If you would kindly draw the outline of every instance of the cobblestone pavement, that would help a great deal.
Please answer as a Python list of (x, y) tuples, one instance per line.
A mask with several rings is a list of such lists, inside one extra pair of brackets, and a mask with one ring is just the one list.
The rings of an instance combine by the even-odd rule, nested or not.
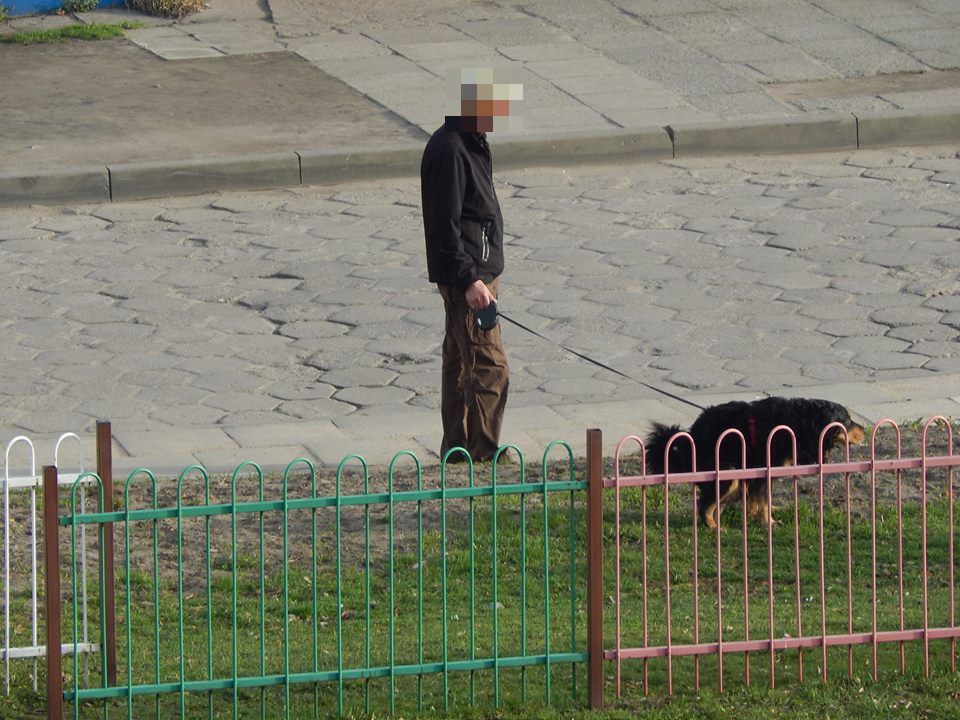
[[(208, 463), (229, 465), (238, 448), (271, 448), (272, 457), (344, 455), (362, 427), (367, 448), (387, 437), (418, 438), (424, 449), (436, 448), (441, 302), (425, 278), (417, 180), (394, 180), (362, 184), (76, 207), (11, 209), (0, 215), (0, 259), (7, 279), (0, 291), (3, 383), (0, 387), (0, 427), (8, 434), (90, 430), (96, 417), (112, 418), (122, 457), (157, 460), (171, 445)], [(921, 381), (939, 386), (943, 413), (956, 408), (960, 370), (960, 156), (954, 146), (872, 152), (739, 158), (497, 173), (509, 238), (501, 308), (512, 317), (647, 382), (702, 399), (748, 393), (808, 394), (845, 385), (860, 402), (870, 402), (870, 384)], [(504, 329), (512, 370), (510, 427), (532, 439), (551, 426), (567, 426), (575, 438), (603, 408), (623, 407), (640, 430), (658, 395), (508, 326)]]

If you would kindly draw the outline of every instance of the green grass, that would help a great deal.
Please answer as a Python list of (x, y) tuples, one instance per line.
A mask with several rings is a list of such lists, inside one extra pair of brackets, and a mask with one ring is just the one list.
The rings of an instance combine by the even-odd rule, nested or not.
[(0, 35), (0, 43), (22, 44), (61, 43), (70, 40), (103, 40), (113, 38), (122, 37), (125, 30), (134, 29), (142, 27), (142, 23), (125, 21), (117, 24), (109, 24), (97, 23), (72, 25), (60, 28), (42, 30), (22, 31)]
[[(449, 674), (449, 708), (454, 717), (609, 720), (639, 716), (656, 720), (692, 718), (945, 718), (960, 718), (960, 678), (949, 673), (947, 641), (931, 641), (931, 678), (923, 678), (922, 642), (905, 644), (905, 674), (900, 675), (898, 644), (879, 646), (879, 682), (873, 682), (870, 646), (831, 648), (828, 653), (829, 683), (819, 681), (820, 649), (803, 652), (804, 683), (797, 681), (798, 653), (778, 652), (774, 658), (776, 688), (770, 691), (769, 652), (750, 656), (750, 687), (745, 684), (746, 659), (741, 653), (724, 655), (724, 693), (718, 692), (716, 655), (700, 657), (700, 690), (694, 688), (694, 659), (673, 660), (674, 695), (668, 696), (665, 659), (648, 662), (649, 694), (644, 693), (642, 661), (623, 662), (623, 695), (617, 699), (613, 682), (606, 682), (607, 711), (585, 711), (585, 666), (578, 667), (575, 696), (571, 664), (556, 665), (550, 675), (552, 708), (544, 705), (546, 675), (542, 667), (500, 670), (500, 710), (493, 709), (493, 671)], [(213, 518), (209, 614), (204, 580), (206, 553), (202, 542), (185, 542), (184, 641), (187, 680), (232, 677), (234, 616), (239, 677), (283, 673), (285, 648), (292, 673), (311, 671), (315, 652), (320, 671), (337, 669), (337, 609), (335, 548), (331, 534), (334, 510), (318, 510), (317, 572), (303, 554), (290, 562), (287, 586), (289, 648), (284, 647), (284, 581), (281, 564), (268, 558), (261, 578), (258, 532), (248, 536), (237, 550), (236, 613), (231, 598), (234, 589), (229, 517)], [(442, 605), (445, 593), (449, 659), (493, 657), (492, 516), (489, 497), (476, 500), (475, 535), (470, 543), (468, 506), (451, 502), (447, 525), (446, 588), (442, 582), (439, 502), (424, 502), (422, 566), (414, 535), (397, 539), (394, 561), (395, 654), (398, 665), (418, 662), (418, 607), (422, 607), (424, 661), (442, 660)], [(527, 654), (543, 654), (548, 598), (551, 652), (562, 652), (585, 649), (585, 514), (580, 495), (574, 508), (576, 596), (571, 620), (568, 494), (557, 493), (548, 506), (550, 594), (544, 595), (543, 507), (538, 496), (527, 497), (524, 517), (517, 497), (498, 500), (497, 557), (499, 656), (520, 655), (525, 637)], [(123, 552), (117, 554), (119, 683), (125, 684), (128, 652), (133, 655), (133, 683), (176, 682), (179, 677), (179, 614), (176, 575), (154, 579), (151, 525), (141, 522), (130, 532), (135, 562), (130, 574), (130, 612), (128, 616)], [(694, 588), (698, 590), (700, 640), (715, 641), (717, 630), (716, 535), (700, 530), (698, 541), (699, 576), (693, 574), (694, 549), (688, 490), (671, 492), (670, 515), (671, 639), (674, 646), (694, 640)], [(766, 529), (749, 525), (746, 571), (736, 511), (725, 513), (721, 544), (724, 641), (764, 637), (769, 633)], [(622, 646), (642, 645), (640, 523), (641, 492), (633, 490), (622, 493)], [(342, 566), (342, 636), (344, 669), (365, 667), (367, 647), (365, 587), (368, 579), (361, 546)], [(824, 516), (828, 633), (847, 631), (846, 515), (830, 506)], [(647, 490), (649, 644), (666, 642), (662, 492)], [(773, 534), (774, 635), (796, 634), (796, 589), (791, 508)], [(927, 521), (931, 627), (948, 625), (948, 507), (945, 499), (930, 499)], [(799, 513), (801, 612), (804, 635), (819, 635), (819, 516), (814, 508), (802, 504)], [(896, 508), (883, 505), (878, 516), (878, 624), (881, 630), (898, 627)], [(386, 665), (389, 658), (389, 565), (384, 543), (375, 543), (370, 572), (370, 664)], [(922, 626), (919, 506), (904, 507), (905, 626)], [(443, 717), (444, 698), (441, 674), (396, 678), (396, 710), (403, 717)], [(854, 518), (852, 537), (854, 630), (870, 630), (870, 525), (864, 518)], [(291, 718), (332, 717), (337, 711), (337, 683), (291, 685)], [(364, 717), (367, 705), (378, 718), (388, 715), (389, 681), (378, 679), (345, 681), (345, 713)], [(240, 716), (283, 717), (283, 687), (239, 691)], [(41, 717), (42, 703), (29, 689), (28, 663), (14, 663), (11, 717)], [(233, 717), (231, 691), (186, 694), (186, 717)], [(134, 698), (133, 717), (179, 717), (180, 695)], [(613, 517), (607, 513), (604, 598), (613, 597)], [(159, 521), (163, 567), (175, 559), (176, 522)], [(344, 532), (363, 538), (363, 508), (343, 509)], [(275, 553), (283, 539), (268, 516), (264, 545)], [(605, 647), (614, 645), (614, 619), (611, 604), (605, 604)], [(202, 538), (203, 519), (185, 520), (185, 535)], [(521, 554), (526, 566), (526, 622), (521, 617)], [(102, 705), (82, 703), (80, 717), (101, 717)], [(64, 638), (72, 637), (72, 605), (65, 603)], [(125, 717), (125, 699), (110, 701), (111, 717)], [(302, 526), (289, 545), (312, 549)], [(371, 512), (372, 531), (385, 528), (385, 513)], [(66, 689), (72, 689), (74, 667), (65, 657)], [(91, 662), (89, 687), (99, 686), (99, 666)], [(415, 517), (416, 503), (405, 503), (394, 512)], [(743, 594), (750, 600), (749, 624), (744, 621)], [(96, 617), (97, 593), (91, 592), (91, 614)], [(256, 526), (256, 514), (237, 521)], [(214, 642), (207, 642), (208, 614)], [(605, 664), (606, 676), (613, 678), (613, 664)], [(474, 575), (471, 622), (471, 568)]]

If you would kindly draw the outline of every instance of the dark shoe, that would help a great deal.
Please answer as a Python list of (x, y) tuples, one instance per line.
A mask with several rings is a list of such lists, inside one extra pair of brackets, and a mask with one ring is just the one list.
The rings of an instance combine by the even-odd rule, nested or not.
[[(519, 462), (514, 451), (508, 448), (502, 451), (497, 457), (497, 466), (508, 466), (517, 465)], [(475, 460), (476, 463), (489, 463), (493, 461), (493, 456)]]
[[(462, 464), (466, 462), (468, 458), (467, 453), (458, 450), (450, 454), (446, 461), (446, 465)], [(444, 456), (441, 453), (441, 462)]]

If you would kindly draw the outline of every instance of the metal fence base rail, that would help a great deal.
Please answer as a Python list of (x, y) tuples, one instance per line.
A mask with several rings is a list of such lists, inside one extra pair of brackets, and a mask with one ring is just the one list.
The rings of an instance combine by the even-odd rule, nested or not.
[[(125, 704), (126, 717), (213, 716), (215, 706), (237, 717), (258, 706), (261, 717), (291, 717), (291, 693), (312, 694), (313, 716), (345, 715), (345, 696), (360, 694), (363, 713), (379, 709), (395, 714), (398, 701), (424, 711), (426, 694), (432, 706), (448, 709), (454, 704), (452, 680), (459, 677), (457, 702), (501, 704), (506, 676), (523, 702), (533, 681), (544, 702), (551, 702), (552, 683), (561, 667), (575, 697), (578, 666), (588, 658), (578, 645), (577, 501), (587, 484), (575, 477), (573, 452), (566, 443), (554, 442), (543, 452), (541, 481), (528, 482), (520, 448), (504, 446), (489, 467), (490, 483), (478, 484), (468, 458), (466, 478), (450, 483), (446, 474), (452, 449), (440, 464), (438, 486), (426, 488), (418, 458), (405, 450), (391, 462), (386, 487), (373, 488), (366, 461), (350, 454), (338, 466), (334, 494), (320, 495), (314, 465), (304, 458), (295, 459), (269, 490), (260, 467), (250, 461), (240, 465), (230, 478), (228, 502), (214, 501), (211, 479), (202, 467), (190, 466), (176, 480), (176, 505), (162, 505), (155, 476), (146, 469), (135, 470), (124, 483), (122, 510), (111, 510), (106, 481), (91, 473), (74, 481), (69, 513), (53, 521), (69, 533), (74, 638), (77, 614), (76, 536), (82, 527), (118, 527), (123, 537), (120, 669), (119, 682), (110, 677), (105, 656), (97, 677), (99, 687), (83, 686), (74, 670), (71, 687), (56, 686), (61, 647), (76, 666), (79, 647), (49, 636), (50, 717), (58, 717), (65, 700), (78, 718), (82, 703)], [(100, 574), (101, 645), (109, 649), (106, 565), (112, 562), (103, 552)], [(77, 498), (81, 483), (92, 480), (101, 498), (96, 511), (81, 511)], [(496, 459), (509, 448), (522, 460), (508, 482)], [(399, 516), (417, 542), (400, 545)], [(56, 468), (47, 467), (48, 492), (56, 493)], [(498, 544), (510, 523), (508, 555)], [(401, 460), (405, 472), (400, 489), (394, 479)], [(59, 603), (51, 602), (48, 611), (59, 624)]]
[(569, 652), (548, 655), (508, 656), (482, 660), (458, 660), (410, 665), (400, 665), (327, 671), (281, 674), (258, 677), (228, 678), (165, 683), (154, 685), (144, 685), (83, 689), (76, 692), (64, 691), (63, 698), (68, 702), (96, 700), (165, 694), (186, 693), (198, 693), (238, 689), (254, 689), (290, 685), (339, 682), (397, 677), (425, 676), (499, 669), (503, 670), (584, 662), (588, 659), (585, 653)]
[[(779, 668), (794, 657), (796, 681), (803, 682), (805, 650), (814, 654), (822, 682), (828, 682), (828, 667), (843, 664), (847, 677), (854, 678), (854, 647), (867, 646), (871, 654), (867, 662), (874, 680), (879, 678), (878, 649), (888, 643), (899, 647), (898, 672), (906, 673), (905, 644), (916, 643), (922, 647), (924, 676), (931, 674), (931, 643), (939, 642), (946, 669), (954, 674), (957, 637), (955, 551), (956, 526), (953, 468), (960, 466), (960, 456), (953, 454), (953, 430), (947, 418), (937, 416), (924, 424), (922, 456), (902, 458), (900, 427), (885, 419), (872, 429), (869, 460), (851, 463), (849, 442), (843, 462), (824, 463), (824, 436), (837, 423), (822, 430), (819, 465), (771, 466), (770, 446), (776, 434), (788, 435), (796, 458), (796, 437), (786, 425), (775, 428), (767, 440), (767, 466), (699, 472), (627, 475), (620, 470), (626, 449), (638, 449), (641, 466), (646, 466), (643, 439), (627, 435), (617, 444), (613, 477), (604, 477), (600, 467), (601, 431), (588, 431), (588, 497), (613, 493), (613, 587), (603, 585), (603, 513), (590, 512), (590, 646), (589, 676), (603, 682), (605, 661), (613, 664), (614, 692), (620, 697), (625, 663), (640, 661), (638, 681), (648, 694), (654, 660), (670, 694), (677, 671), (674, 660), (686, 657), (685, 673), (698, 691), (701, 686), (701, 658), (714, 656), (717, 691), (724, 692), (724, 660), (738, 658), (745, 686), (751, 683), (751, 654), (765, 657), (768, 686), (775, 687)], [(739, 481), (738, 521), (723, 530), (698, 529), (697, 483), (715, 483), (714, 497), (721, 497), (720, 482)], [(769, 523), (748, 524), (747, 484), (760, 485), (770, 508), (775, 481), (786, 481), (781, 494), (792, 492), (792, 506), (781, 528)], [(905, 521), (904, 472), (919, 473), (919, 506), (910, 522)], [(625, 526), (621, 491), (636, 487), (630, 500), (631, 528), (639, 526), (639, 540), (626, 549), (621, 540)], [(851, 503), (851, 477), (856, 473), (867, 480), (870, 500), (856, 513)], [(613, 596), (613, 647), (602, 640), (604, 592)], [(879, 432), (893, 433), (897, 445), (896, 458), (877, 458), (876, 443)], [(945, 429), (947, 454), (928, 455), (928, 433), (935, 425)], [(896, 507), (878, 510), (877, 482), (892, 483)], [(728, 442), (745, 449), (747, 440), (733, 429), (721, 435), (716, 448), (698, 449), (720, 457), (720, 443)], [(628, 551), (640, 564), (639, 580), (624, 576), (622, 565)], [(940, 497), (937, 535), (931, 535), (929, 524), (934, 486)], [(802, 482), (810, 483), (816, 506), (811, 509), (799, 499)], [(896, 577), (885, 597), (878, 597), (879, 572)], [(827, 485), (844, 499), (831, 512), (824, 499)], [(896, 565), (879, 568), (878, 547), (896, 555)], [(602, 707), (604, 690), (591, 686), (590, 707)], [(666, 455), (673, 443), (694, 443), (689, 433), (678, 433), (667, 443)], [(626, 640), (622, 620), (632, 616), (640, 621)], [(671, 529), (671, 516), (683, 517), (689, 525)], [(682, 606), (687, 619), (677, 624), (671, 613)], [(846, 648), (845, 657), (828, 657), (829, 648)], [(712, 550), (701, 555), (699, 530)], [(878, 620), (878, 609), (887, 609), (887, 627)], [(654, 490), (657, 510), (647, 512)], [(908, 567), (907, 553), (915, 557), (916, 566)], [(624, 593), (625, 580), (638, 590)], [(935, 469), (941, 473), (935, 486), (931, 477)], [(801, 515), (807, 537), (801, 542)], [(930, 619), (935, 609), (940, 626)], [(882, 529), (878, 517), (889, 518)], [(814, 557), (816, 566), (801, 561)], [(824, 522), (831, 516), (829, 534)]]

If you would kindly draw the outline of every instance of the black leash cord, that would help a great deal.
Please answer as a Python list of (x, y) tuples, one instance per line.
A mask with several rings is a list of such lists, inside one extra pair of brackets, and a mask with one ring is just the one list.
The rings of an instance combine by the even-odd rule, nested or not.
[(590, 357), (569, 347), (556, 342), (527, 326), (498, 311), (496, 315), (523, 330), (592, 364), (645, 387), (663, 395), (702, 411), (705, 407), (684, 398), (632, 377), (623, 372)]

